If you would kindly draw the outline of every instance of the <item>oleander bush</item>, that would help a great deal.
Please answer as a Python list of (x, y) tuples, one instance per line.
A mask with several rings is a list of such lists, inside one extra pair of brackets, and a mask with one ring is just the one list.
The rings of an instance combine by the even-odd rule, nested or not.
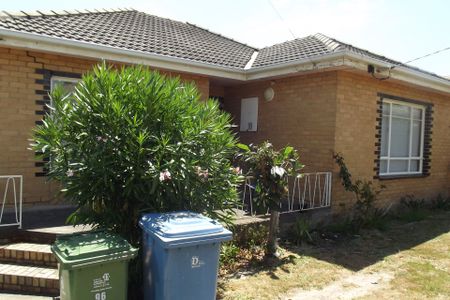
[(69, 221), (74, 224), (89, 224), (121, 234), (136, 246), (140, 240), (140, 232), (137, 223), (141, 214), (147, 212), (162, 212), (182, 210), (196, 211), (226, 222), (230, 222), (237, 197), (235, 189), (241, 178), (232, 167), (231, 161), (236, 150), (236, 139), (230, 128), (231, 116), (221, 111), (215, 100), (201, 101), (199, 92), (193, 84), (187, 84), (176, 78), (170, 78), (144, 67), (125, 67), (120, 70), (101, 64), (84, 76), (73, 93), (67, 94), (59, 87), (51, 93), (52, 105), (42, 125), (38, 125), (34, 131), (33, 149), (49, 159), (48, 168), (48, 177), (61, 182), (63, 195), (78, 206)]

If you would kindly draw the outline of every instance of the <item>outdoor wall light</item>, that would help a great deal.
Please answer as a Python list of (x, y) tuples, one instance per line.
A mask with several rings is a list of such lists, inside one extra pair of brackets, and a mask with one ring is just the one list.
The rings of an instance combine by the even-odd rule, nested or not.
[(268, 87), (264, 92), (264, 99), (268, 102), (272, 101), (274, 97), (274, 89), (272, 87)]

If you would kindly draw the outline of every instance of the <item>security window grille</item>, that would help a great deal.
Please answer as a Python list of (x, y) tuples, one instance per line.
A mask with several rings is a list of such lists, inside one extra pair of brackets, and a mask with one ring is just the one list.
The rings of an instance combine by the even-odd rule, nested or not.
[(421, 174), (423, 166), (424, 138), (425, 106), (398, 101), (384, 99), (382, 106), (381, 141), (380, 167), (379, 172), (380, 176), (388, 175)]

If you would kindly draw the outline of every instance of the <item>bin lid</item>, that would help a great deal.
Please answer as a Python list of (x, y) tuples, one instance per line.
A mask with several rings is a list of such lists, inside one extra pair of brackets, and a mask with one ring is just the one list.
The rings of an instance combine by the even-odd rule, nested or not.
[(213, 235), (214, 234), (222, 233), (224, 230), (223, 226), (218, 222), (197, 213), (186, 211), (177, 212), (158, 214), (147, 214), (142, 216), (139, 223), (143, 229), (149, 232), (157, 234), (162, 237), (173, 239), (197, 236)]
[(70, 235), (66, 235), (59, 237), (52, 246), (52, 250), (60, 261), (69, 264), (73, 262), (88, 261), (101, 257), (105, 258), (109, 256), (113, 256), (118, 253), (124, 254), (129, 253), (130, 258), (134, 256), (136, 251), (126, 240), (119, 236), (105, 231), (93, 231), (95, 232), (78, 233)]

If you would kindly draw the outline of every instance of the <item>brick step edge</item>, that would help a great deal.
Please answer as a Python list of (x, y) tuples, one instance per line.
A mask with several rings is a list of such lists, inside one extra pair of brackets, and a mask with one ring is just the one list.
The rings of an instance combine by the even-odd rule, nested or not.
[(0, 248), (0, 262), (10, 263), (14, 263), (22, 265), (29, 265), (42, 266), (54, 268), (57, 268), (57, 261), (53, 253), (42, 252), (30, 250), (8, 249), (4, 248)]
[(3, 292), (20, 292), (43, 296), (59, 296), (59, 280), (57, 279), (44, 278), (34, 277), (15, 275), (4, 274), (0, 274), (0, 290)]

